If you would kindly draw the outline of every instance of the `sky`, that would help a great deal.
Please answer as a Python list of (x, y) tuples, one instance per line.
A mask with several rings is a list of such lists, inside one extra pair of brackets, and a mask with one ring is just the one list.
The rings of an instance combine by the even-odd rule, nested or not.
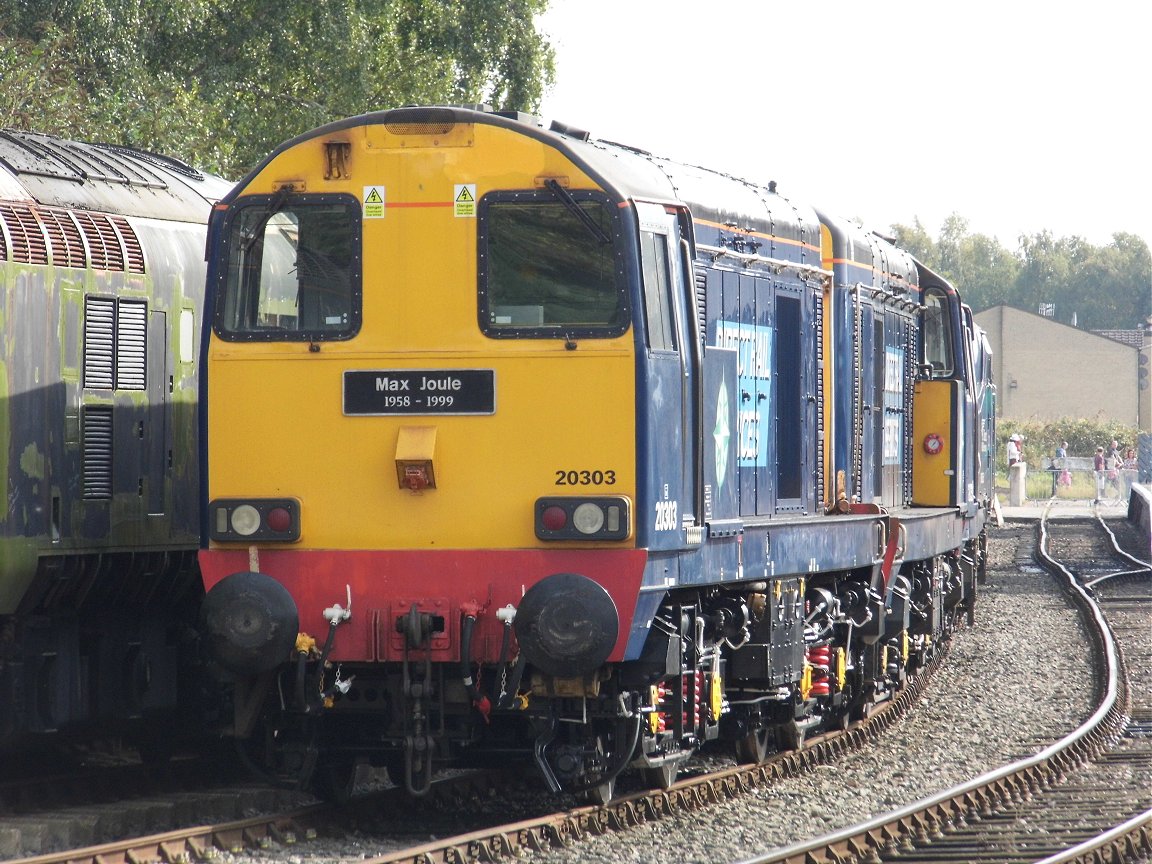
[(553, 0), (538, 25), (556, 50), (556, 83), (543, 99), (541, 115), (668, 158), (712, 168), (760, 183), (776, 180), (779, 192), (880, 230), (918, 219), (934, 239), (952, 213), (966, 219), (969, 232), (992, 235), (1013, 251), (1020, 235), (1044, 231), (1106, 245), (1116, 231), (1138, 234), (1152, 245), (1152, 4), (1134, 0), (1081, 3), (1022, 0), (843, 2), (839, 0), (760, 0)]

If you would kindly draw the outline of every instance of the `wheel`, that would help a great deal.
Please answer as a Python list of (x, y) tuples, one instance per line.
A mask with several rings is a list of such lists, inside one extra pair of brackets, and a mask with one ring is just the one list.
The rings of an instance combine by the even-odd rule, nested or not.
[(643, 768), (641, 774), (644, 786), (651, 789), (667, 789), (675, 782), (679, 768), (679, 761), (669, 761), (658, 766)]
[(832, 721), (829, 725), (829, 728), (843, 732), (848, 730), (851, 725), (851, 721), (850, 710), (843, 708), (833, 716)]
[(806, 736), (806, 730), (794, 719), (776, 728), (778, 740), (781, 750), (796, 751), (802, 750), (805, 744)]
[(357, 762), (329, 761), (316, 766), (310, 784), (311, 791), (320, 799), (341, 805), (346, 803), (351, 799), (357, 781), (358, 767)]
[[(634, 728), (635, 735), (629, 735), (629, 728), (619, 721), (613, 728), (605, 729), (596, 735), (594, 748), (596, 757), (591, 764), (586, 763), (581, 775), (585, 782), (596, 784), (577, 793), (581, 800), (598, 805), (606, 805), (614, 798), (616, 787), (616, 777), (631, 758), (638, 738), (639, 726)], [(598, 778), (608, 778), (598, 782)]]
[(602, 806), (609, 804), (615, 796), (616, 779), (614, 778), (582, 792), (578, 797), (586, 803)]
[(773, 749), (774, 741), (772, 731), (768, 726), (760, 725), (743, 737), (735, 741), (735, 754), (738, 761), (743, 764), (758, 764), (766, 759)]

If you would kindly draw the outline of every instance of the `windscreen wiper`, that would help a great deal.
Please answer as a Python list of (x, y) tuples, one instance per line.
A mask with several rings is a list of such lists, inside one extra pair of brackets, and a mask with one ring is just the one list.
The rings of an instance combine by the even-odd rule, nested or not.
[(242, 252), (247, 255), (257, 240), (263, 237), (264, 229), (273, 216), (284, 208), (290, 195), (294, 191), (294, 187), (291, 183), (280, 187), (269, 200), (264, 210), (257, 221), (250, 229), (251, 233), (244, 237), (242, 245)]
[(575, 200), (567, 189), (554, 179), (545, 180), (545, 186), (564, 204), (566, 208), (574, 214), (600, 244), (611, 244), (610, 237)]

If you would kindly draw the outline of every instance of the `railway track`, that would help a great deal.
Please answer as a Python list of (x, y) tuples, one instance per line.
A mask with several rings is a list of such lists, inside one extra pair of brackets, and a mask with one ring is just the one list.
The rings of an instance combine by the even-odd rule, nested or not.
[(156, 861), (180, 864), (217, 858), (221, 852), (234, 853), (276, 845), (287, 847), (322, 834), (348, 832), (356, 825), (388, 813), (389, 834), (409, 838), (394, 851), (368, 860), (380, 864), (491, 861), (529, 851), (565, 847), (585, 837), (621, 831), (684, 811), (695, 811), (832, 762), (843, 755), (871, 745), (915, 704), (945, 652), (941, 652), (892, 702), (883, 705), (865, 722), (847, 731), (835, 731), (810, 737), (802, 750), (777, 753), (758, 765), (733, 766), (691, 774), (665, 790), (643, 790), (623, 795), (606, 806), (577, 806), (557, 812), (542, 806), (540, 815), (507, 824), (478, 825), (472, 830), (413, 845), (410, 838), (436, 830), (432, 814), (470, 812), (481, 799), (522, 778), (499, 772), (478, 772), (451, 776), (435, 784), (430, 796), (414, 804), (393, 787), (358, 797), (342, 808), (321, 804), (210, 825), (202, 825), (88, 847), (17, 859), (12, 864), (141, 864)]
[[(309, 856), (298, 841), (358, 831), (365, 825), (388, 822), (386, 831), (373, 832), (396, 838), (394, 850), (381, 852), (385, 844), (373, 839), (371, 856), (358, 854), (356, 859), (377, 862), (448, 862), (485, 861), (581, 845), (580, 840), (627, 830), (683, 812), (706, 814), (713, 804), (733, 800), (787, 778), (834, 763), (841, 755), (866, 746), (913, 704), (924, 682), (919, 679), (910, 693), (874, 717), (869, 727), (813, 738), (803, 751), (778, 754), (759, 766), (723, 769), (687, 778), (665, 791), (641, 791), (626, 795), (606, 807), (576, 807), (554, 814), (540, 802), (539, 813), (509, 824), (474, 824), (466, 831), (448, 829), (443, 839), (428, 840), (441, 826), (435, 814), (479, 811), (499, 793), (500, 779), (475, 775), (437, 786), (432, 796), (412, 808), (384, 792), (358, 798), (354, 807), (336, 811), (321, 805), (88, 849), (22, 860), (42, 864), (63, 861), (109, 864), (219, 859), (248, 850), (279, 861)], [(1025, 760), (984, 776), (979, 788), (947, 790), (931, 807), (907, 807), (888, 817), (755, 861), (1040, 861), (1054, 849), (1064, 849), (1101, 830), (1086, 824), (1085, 810), (1105, 810), (1104, 803), (1085, 804), (1092, 793), (1110, 801), (1121, 779), (1092, 779), (1098, 764), (1115, 766), (1117, 746), (1130, 738), (1137, 752), (1152, 740), (1152, 714), (1133, 702), (1121, 683), (1109, 701), (1109, 687), (1102, 688), (1098, 708), (1070, 743), (1060, 742), (1046, 747), (1039, 760)], [(1108, 585), (1116, 589), (1111, 600), (1103, 602), (1109, 621), (1115, 623), (1114, 608), (1129, 607), (1148, 624), (1148, 611), (1135, 574), (1128, 577), (1111, 576), (1083, 593), (1100, 596)], [(1132, 824), (1124, 825), (1123, 813), (1113, 812), (1104, 821), (1122, 826), (1103, 848), (1127, 851), (1115, 858), (1071, 858), (1066, 860), (1136, 860), (1132, 851), (1148, 847), (1148, 814), (1141, 812)], [(1069, 586), (1100, 578), (1117, 569), (1139, 571), (1132, 563), (1103, 568), (1091, 563), (1072, 566)], [(1082, 560), (1095, 563), (1101, 556), (1096, 540), (1080, 542)], [(1054, 814), (1052, 822), (1019, 828), (1019, 818), (1038, 819), (1030, 807)], [(1064, 787), (1077, 803), (1056, 805), (1052, 790)], [(1117, 671), (1124, 651), (1123, 644), (1116, 651)]]
[(752, 859), (746, 864), (818, 864), (822, 862), (965, 862), (1031, 862), (1051, 864), (1070, 862), (1136, 862), (1152, 858), (1152, 597), (1152, 567), (1115, 547), (1115, 536), (1099, 518), (1096, 523), (1062, 523), (1054, 535), (1046, 514), (1038, 524), (1037, 561), (1064, 580), (1066, 590), (1081, 608), (1102, 661), (1097, 710), (1082, 726), (1041, 752), (904, 809), (825, 837)]

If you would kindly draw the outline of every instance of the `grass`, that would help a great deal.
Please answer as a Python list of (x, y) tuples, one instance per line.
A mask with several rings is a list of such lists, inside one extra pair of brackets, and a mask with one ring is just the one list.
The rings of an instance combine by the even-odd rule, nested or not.
[[(1055, 498), (1059, 499), (1076, 500), (1091, 500), (1097, 497), (1094, 472), (1086, 471), (1071, 471), (1071, 485), (1067, 486), (1057, 485)], [(1052, 473), (1045, 470), (1029, 470), (1025, 478), (1025, 497), (1030, 500), (1046, 500), (1052, 497)], [(1009, 485), (1006, 472), (997, 472), (996, 479), (997, 490), (1003, 502), (1008, 499)], [(1105, 498), (1121, 498), (1120, 485), (1106, 482), (1104, 493)]]

